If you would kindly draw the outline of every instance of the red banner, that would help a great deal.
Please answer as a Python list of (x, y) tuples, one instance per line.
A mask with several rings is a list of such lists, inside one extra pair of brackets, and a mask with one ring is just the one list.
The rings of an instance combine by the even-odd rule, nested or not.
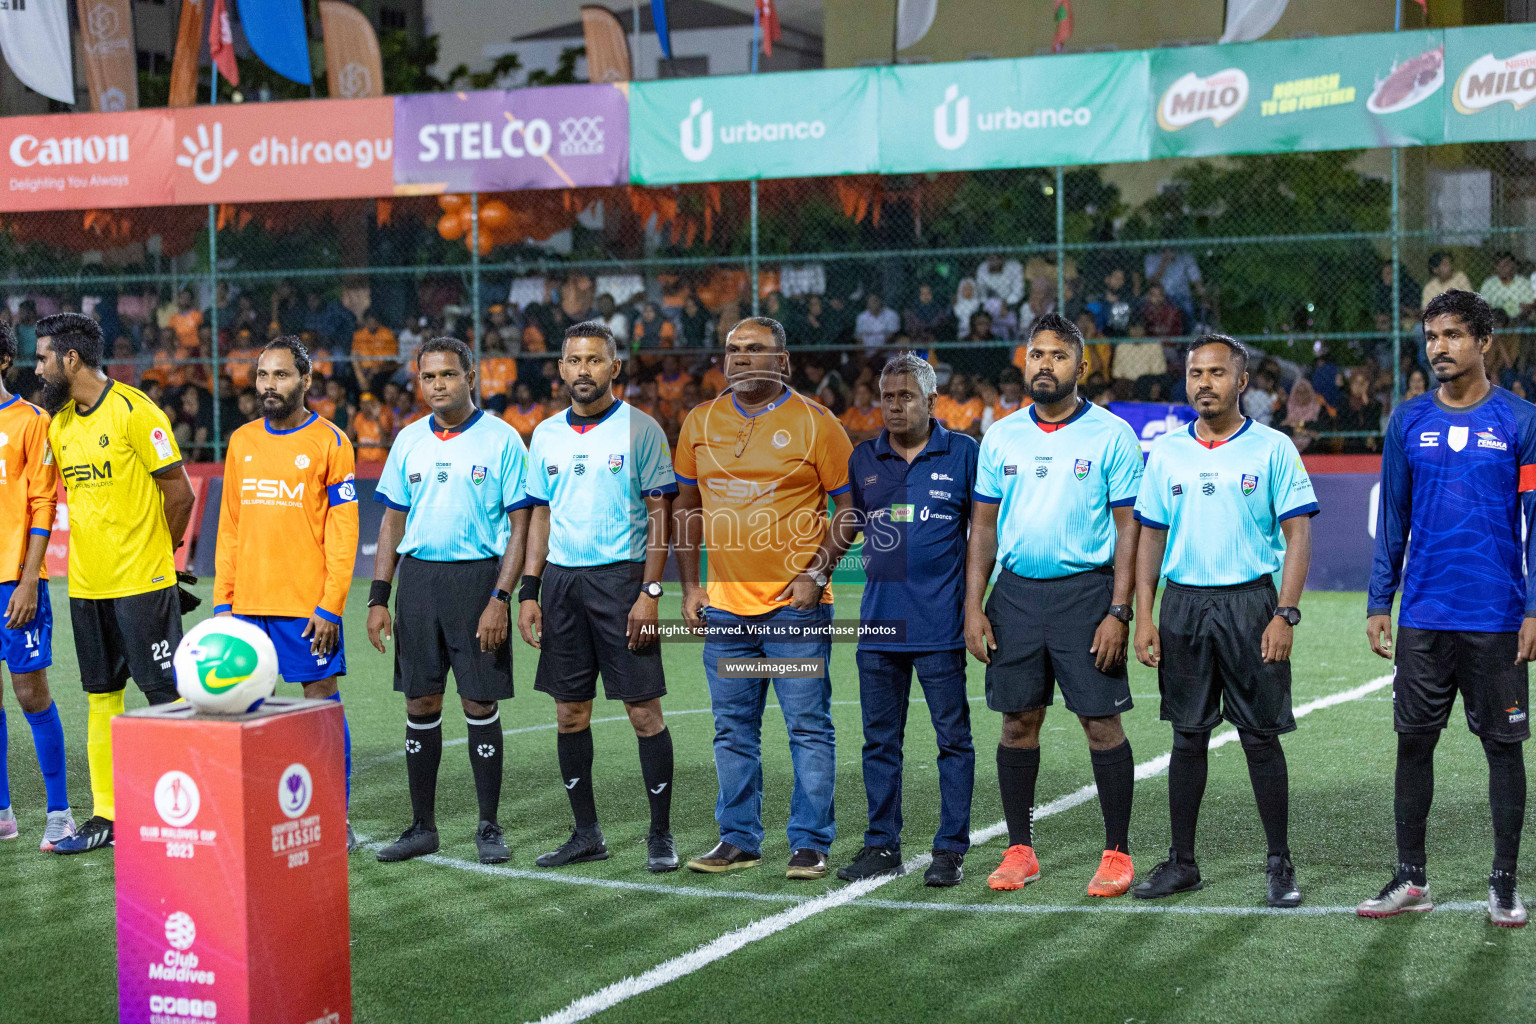
[(0, 163), (5, 173), (5, 189), (0, 194), (0, 211), (20, 211), (168, 205), (174, 201), (173, 116), (168, 109), (107, 114), (77, 114), (0, 118)]

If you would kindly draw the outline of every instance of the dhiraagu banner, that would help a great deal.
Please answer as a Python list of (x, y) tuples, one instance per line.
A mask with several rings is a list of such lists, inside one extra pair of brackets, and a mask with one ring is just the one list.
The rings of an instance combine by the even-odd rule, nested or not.
[(1162, 157), (1342, 149), (1435, 144), (1444, 140), (1445, 32), (1426, 30), (1151, 51), (1151, 77), (1155, 119), (1151, 156)]
[(1445, 142), (1520, 140), (1536, 139), (1536, 108), (1530, 107), (1536, 96), (1536, 38), (1523, 26), (1502, 25), (1467, 28), (1447, 32), (1446, 63), (1450, 96), (1445, 108)]
[(1148, 103), (1150, 63), (1146, 50), (1129, 53), (1089, 54), (884, 68), (880, 70), (880, 169), (888, 173), (1137, 161), (1147, 159), (1152, 120)]
[(834, 175), (876, 171), (878, 160), (876, 71), (868, 69), (843, 69), (634, 83), (630, 95), (630, 170), (634, 183), (652, 184)]

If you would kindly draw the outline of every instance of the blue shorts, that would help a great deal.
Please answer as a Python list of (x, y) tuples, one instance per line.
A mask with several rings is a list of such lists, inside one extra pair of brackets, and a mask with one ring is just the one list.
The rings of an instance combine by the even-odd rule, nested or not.
[(343, 633), (339, 635), (337, 648), (328, 657), (311, 653), (311, 639), (302, 635), (310, 620), (306, 617), (248, 616), (235, 616), (260, 627), (272, 640), (277, 652), (279, 673), (283, 681), (290, 683), (308, 683), (346, 674), (346, 665)]
[(52, 645), (53, 619), (47, 581), (39, 581), (37, 609), (33, 619), (24, 629), (12, 629), (4, 626), (4, 612), (16, 588), (16, 581), (0, 584), (0, 660), (4, 661), (12, 673), (27, 673), (50, 667), (52, 662)]

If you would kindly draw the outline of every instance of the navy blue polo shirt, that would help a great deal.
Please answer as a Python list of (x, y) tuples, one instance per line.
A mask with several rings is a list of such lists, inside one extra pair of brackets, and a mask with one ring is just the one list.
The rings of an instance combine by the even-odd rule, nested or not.
[(888, 431), (855, 447), (850, 459), (849, 474), (853, 504), (863, 517), (866, 584), (861, 603), (861, 621), (904, 621), (905, 639), (860, 638), (860, 647), (871, 650), (938, 651), (963, 647), (963, 610), (968, 529), (980, 444), (970, 436), (949, 430), (935, 420), (927, 445), (910, 464), (891, 448)]

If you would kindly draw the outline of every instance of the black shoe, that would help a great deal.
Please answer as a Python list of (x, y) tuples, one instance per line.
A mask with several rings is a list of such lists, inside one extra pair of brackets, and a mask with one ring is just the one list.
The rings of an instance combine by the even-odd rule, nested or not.
[(1169, 858), (1152, 869), (1147, 879), (1133, 889), (1132, 894), (1135, 898), (1146, 899), (1161, 898), (1175, 894), (1202, 890), (1203, 885), (1197, 865), (1192, 861), (1182, 861), (1170, 850)]
[(865, 845), (860, 851), (851, 864), (837, 870), (836, 877), (844, 881), (854, 882), (873, 877), (899, 874), (901, 869), (901, 858), (898, 848)]
[(793, 851), (787, 867), (786, 878), (800, 880), (820, 880), (830, 871), (826, 854), (810, 848), (801, 848)]
[(724, 873), (732, 870), (756, 867), (761, 863), (761, 853), (745, 851), (725, 841), (721, 841), (711, 851), (687, 861), (687, 866), (690, 870), (701, 873)]
[(677, 870), (679, 866), (679, 861), (674, 840), (670, 832), (665, 830), (653, 829), (647, 835), (647, 870), (652, 873), (665, 873)]
[(546, 868), (564, 866), (570, 864), (606, 860), (609, 856), (600, 827), (594, 825), (590, 829), (584, 830), (573, 828), (569, 839), (556, 850), (539, 856), (535, 862), (537, 866)]
[(933, 851), (931, 864), (924, 874), (924, 885), (932, 887), (951, 887), (960, 884), (964, 876), (962, 865), (963, 855), (951, 850), (937, 850)]
[(52, 852), (61, 855), (77, 854), (114, 845), (115, 829), (113, 820), (92, 815), (73, 835), (62, 840), (53, 846)]
[(416, 820), (400, 837), (395, 843), (389, 845), (378, 851), (377, 860), (383, 863), (399, 862), (437, 852), (439, 848), (439, 832)]
[(1266, 870), (1268, 891), (1267, 902), (1270, 907), (1283, 908), (1293, 908), (1300, 905), (1302, 897), (1296, 882), (1294, 866), (1289, 856), (1277, 856), (1273, 855), (1268, 857)]
[(503, 830), (497, 823), (481, 820), (478, 825), (475, 835), (475, 841), (480, 863), (485, 864), (495, 864), (506, 863), (510, 858), (510, 851), (505, 843)]

